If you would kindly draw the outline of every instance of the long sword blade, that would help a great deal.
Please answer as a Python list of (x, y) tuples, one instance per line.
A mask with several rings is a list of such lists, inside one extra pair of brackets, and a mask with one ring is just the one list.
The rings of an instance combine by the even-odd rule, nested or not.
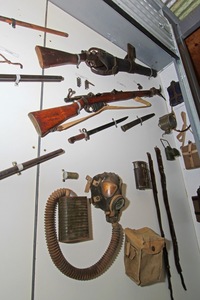
[(76, 141), (84, 139), (88, 140), (90, 136), (91, 135), (101, 131), (115, 125), (126, 120), (129, 117), (127, 116), (122, 118), (121, 118), (117, 120), (114, 120), (111, 122), (98, 127), (88, 131), (84, 128), (82, 129), (80, 134), (75, 136), (71, 137), (68, 139), (69, 143), (74, 143)]
[(115, 125), (124, 121), (129, 117), (127, 116), (120, 119), (116, 120), (114, 120), (111, 122), (104, 125), (98, 127), (91, 130), (87, 131), (87, 133), (89, 136), (103, 130)]

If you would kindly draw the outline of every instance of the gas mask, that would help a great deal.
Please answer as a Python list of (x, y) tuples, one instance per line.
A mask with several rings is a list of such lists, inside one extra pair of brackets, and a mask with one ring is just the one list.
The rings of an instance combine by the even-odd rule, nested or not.
[(119, 176), (114, 173), (110, 173), (104, 172), (104, 173), (94, 176), (92, 180), (91, 181), (90, 187), (91, 193), (91, 203), (97, 208), (98, 208), (102, 209), (105, 213), (106, 217), (106, 221), (110, 223), (115, 223), (119, 221), (119, 218), (120, 212), (123, 207), (125, 203), (125, 200), (123, 196), (122, 197), (121, 186), (122, 184), (120, 179)]

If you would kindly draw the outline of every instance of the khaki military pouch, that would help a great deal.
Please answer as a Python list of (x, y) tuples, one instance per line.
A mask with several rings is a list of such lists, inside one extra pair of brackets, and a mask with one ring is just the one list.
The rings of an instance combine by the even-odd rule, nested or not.
[(124, 262), (126, 275), (132, 279), (137, 285), (143, 286), (155, 283), (161, 281), (161, 277), (163, 270), (163, 249), (165, 245), (165, 240), (151, 229), (147, 227), (136, 230), (135, 229), (125, 228)]
[(186, 170), (198, 168), (200, 167), (200, 159), (196, 145), (196, 144), (189, 141), (187, 145), (181, 147), (181, 150), (185, 166)]
[(200, 157), (195, 143), (189, 140), (188, 143), (185, 142), (186, 138), (186, 133), (188, 129), (192, 132), (189, 125), (187, 128), (186, 119), (186, 114), (184, 111), (180, 113), (183, 121), (182, 129), (178, 135), (177, 134), (177, 138), (182, 144), (180, 148), (182, 153), (184, 163), (187, 170), (198, 168), (200, 168)]

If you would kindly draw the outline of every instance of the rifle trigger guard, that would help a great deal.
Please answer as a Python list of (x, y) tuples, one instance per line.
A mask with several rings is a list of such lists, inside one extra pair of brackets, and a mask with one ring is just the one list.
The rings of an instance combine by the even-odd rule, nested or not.
[(106, 105), (105, 103), (101, 102), (97, 103), (96, 103), (89, 105), (85, 105), (84, 109), (85, 109), (86, 112), (91, 113), (96, 112), (98, 111)]

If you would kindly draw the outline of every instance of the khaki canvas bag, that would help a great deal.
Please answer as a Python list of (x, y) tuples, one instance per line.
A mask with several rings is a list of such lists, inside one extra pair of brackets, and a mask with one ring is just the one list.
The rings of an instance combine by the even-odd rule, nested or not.
[(200, 159), (196, 145), (196, 144), (190, 141), (189, 140), (187, 145), (185, 145), (181, 146), (181, 150), (185, 166), (186, 169), (188, 170), (193, 169), (200, 168)]
[[(193, 169), (200, 168), (200, 157), (195, 143), (190, 141), (188, 141), (187, 145), (185, 142), (186, 136), (186, 132), (188, 129), (186, 131), (185, 129), (187, 128), (186, 121), (186, 114), (185, 112), (181, 112), (181, 116), (183, 121), (182, 132), (180, 132), (177, 136), (177, 138), (182, 144), (180, 148), (182, 153), (184, 163), (187, 170)], [(193, 132), (189, 129), (191, 131), (191, 133)]]
[(145, 227), (137, 230), (128, 228), (124, 230), (125, 234), (124, 257), (125, 273), (138, 285), (143, 286), (155, 283), (160, 281), (163, 270), (163, 249), (165, 245), (165, 239), (160, 236), (151, 229), (147, 227)]

